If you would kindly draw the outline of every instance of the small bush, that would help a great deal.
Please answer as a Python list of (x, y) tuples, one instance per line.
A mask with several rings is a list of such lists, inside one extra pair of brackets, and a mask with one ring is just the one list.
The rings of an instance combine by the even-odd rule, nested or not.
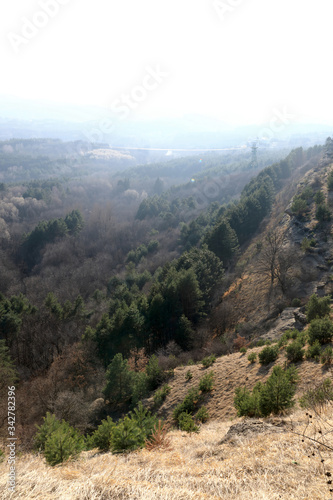
[(50, 465), (54, 466), (71, 458), (75, 458), (85, 447), (85, 441), (83, 436), (69, 426), (63, 425), (49, 435), (45, 443), (44, 453), (46, 460)]
[(263, 339), (261, 339), (257, 341), (256, 346), (257, 347), (261, 347), (265, 345), (265, 340)]
[(198, 426), (195, 423), (192, 415), (187, 412), (184, 412), (179, 415), (178, 422), (179, 428), (183, 431), (189, 432), (190, 433), (194, 432), (198, 432), (199, 430)]
[(333, 334), (333, 325), (332, 321), (328, 318), (321, 319), (316, 319), (312, 320), (309, 327), (308, 332), (309, 343), (312, 345), (317, 339), (320, 344), (325, 344), (331, 342)]
[(316, 205), (320, 205), (325, 203), (325, 196), (323, 192), (322, 191), (318, 191), (315, 193), (314, 200), (316, 204)]
[(0, 448), (0, 463), (4, 461), (5, 457), (4, 453)]
[(256, 417), (260, 416), (260, 412), (259, 401), (262, 384), (259, 382), (254, 386), (252, 393), (246, 388), (236, 388), (235, 393), (234, 401), (234, 405), (237, 411), (237, 415), (240, 417), (243, 416)]
[(322, 352), (321, 359), (321, 363), (327, 366), (330, 366), (332, 362), (333, 358), (333, 351), (331, 346), (329, 346)]
[(204, 406), (202, 406), (198, 411), (195, 416), (195, 420), (199, 422), (204, 423), (208, 421), (210, 416), (209, 417), (209, 413), (206, 407)]
[(143, 446), (144, 443), (142, 433), (135, 421), (126, 416), (123, 420), (118, 423), (113, 430), (110, 439), (110, 448), (113, 453), (120, 453), (126, 451), (132, 451)]
[(306, 352), (306, 358), (309, 359), (313, 358), (318, 360), (321, 354), (321, 345), (317, 339), (313, 344), (309, 346)]
[(160, 389), (156, 390), (153, 397), (154, 405), (157, 408), (161, 406), (165, 400), (167, 396), (170, 392), (171, 391), (171, 387), (167, 384), (164, 384)]
[(302, 361), (303, 357), (305, 353), (304, 349), (302, 349), (302, 344), (297, 340), (296, 340), (286, 347), (286, 351), (287, 359), (291, 362), (295, 362)]
[(173, 416), (174, 420), (178, 421), (179, 415), (182, 413), (186, 412), (192, 414), (195, 410), (198, 403), (200, 399), (200, 392), (198, 387), (196, 387), (189, 390), (188, 393), (182, 402), (177, 405), (173, 412)]
[(193, 377), (193, 375), (191, 371), (189, 370), (188, 370), (185, 375), (186, 382), (187, 381), (188, 381), (192, 379)]
[(294, 298), (291, 303), (291, 306), (294, 307), (300, 307), (301, 305), (301, 300), (298, 298)]
[(155, 426), (152, 434), (149, 439), (145, 439), (145, 448), (150, 451), (157, 449), (162, 449), (171, 450), (171, 443), (170, 439), (167, 435), (168, 430), (165, 424), (159, 419), (158, 424)]
[(250, 353), (248, 356), (248, 360), (251, 364), (255, 363), (255, 362), (257, 358), (257, 354), (254, 352)]
[(333, 400), (333, 388), (331, 380), (327, 378), (313, 389), (306, 391), (300, 399), (299, 402), (301, 407), (304, 408), (314, 409), (321, 406), (325, 405), (329, 401)]
[(194, 361), (191, 359), (190, 359), (187, 364), (188, 366), (192, 366), (195, 365)]
[(322, 318), (329, 315), (330, 311), (330, 297), (326, 296), (320, 299), (315, 293), (310, 298), (306, 306), (306, 313), (307, 321), (310, 322), (314, 319)]
[(316, 219), (320, 222), (327, 222), (331, 220), (331, 213), (328, 207), (325, 203), (321, 203), (323, 204), (318, 205), (316, 211)]
[(106, 420), (102, 420), (101, 424), (99, 425), (97, 429), (92, 435), (89, 440), (89, 448), (94, 448), (96, 447), (103, 451), (107, 451), (110, 447), (110, 443), (111, 433), (114, 428), (116, 424), (113, 421), (109, 415)]
[(260, 364), (265, 365), (269, 364), (273, 362), (277, 359), (278, 355), (278, 346), (270, 347), (272, 346), (266, 346), (259, 354), (259, 360)]
[(203, 358), (202, 363), (205, 368), (207, 368), (213, 365), (213, 364), (216, 360), (215, 354), (210, 356), (206, 356), (208, 357)]
[(247, 351), (246, 347), (242, 347), (239, 351), (240, 353), (245, 354)]
[(210, 371), (212, 372), (206, 374), (200, 379), (199, 384), (199, 390), (204, 393), (212, 391), (213, 387), (214, 372)]

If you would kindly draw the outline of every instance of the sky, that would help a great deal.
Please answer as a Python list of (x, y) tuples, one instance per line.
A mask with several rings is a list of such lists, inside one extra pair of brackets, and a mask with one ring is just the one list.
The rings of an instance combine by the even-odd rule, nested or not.
[(332, 123), (333, 111), (331, 64), (333, 4), (331, 0), (147, 0), (15, 0), (0, 3), (0, 53), (2, 68), (0, 83), (0, 96), (9, 96), (74, 105), (94, 106), (118, 113), (121, 118), (138, 117), (175, 117), (194, 113), (215, 117), (222, 122), (238, 124), (263, 123), (284, 115), (297, 122)]

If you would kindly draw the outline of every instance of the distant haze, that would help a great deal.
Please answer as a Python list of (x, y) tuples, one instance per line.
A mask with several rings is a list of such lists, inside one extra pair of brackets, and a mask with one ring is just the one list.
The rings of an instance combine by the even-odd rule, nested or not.
[[(276, 110), (288, 112), (296, 123), (332, 123), (333, 109), (331, 77), (331, 24), (333, 16), (333, 3), (328, 0), (227, 0), (217, 2), (213, 0), (126, 0), (122, 1), (108, 0), (43, 0), (37, 1), (18, 0), (3, 4), (0, 18), (2, 75), (0, 82), (0, 95), (72, 105), (71, 117), (73, 121), (83, 121), (87, 115), (74, 106), (92, 106), (90, 120), (116, 110), (120, 119), (179, 117), (190, 113), (213, 117), (226, 124), (256, 124), (267, 123), (274, 118)], [(12, 109), (1, 108), (0, 117), (9, 116)], [(41, 103), (41, 110), (47, 115), (47, 107)]]

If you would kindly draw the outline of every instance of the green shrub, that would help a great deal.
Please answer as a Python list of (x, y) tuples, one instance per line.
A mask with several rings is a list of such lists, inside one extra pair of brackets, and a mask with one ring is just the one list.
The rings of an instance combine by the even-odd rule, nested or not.
[(266, 340), (264, 345), (267, 345), (268, 346), (272, 344), (272, 341), (271, 341), (267, 339), (268, 340)]
[(195, 364), (193, 360), (191, 359), (190, 359), (187, 364), (189, 366), (193, 366)]
[(333, 388), (331, 380), (328, 378), (321, 383), (316, 387), (305, 392), (299, 401), (301, 407), (304, 408), (314, 409), (318, 406), (321, 406), (325, 404), (329, 401), (333, 400)]
[(50, 465), (54, 466), (62, 462), (71, 458), (75, 458), (85, 447), (85, 438), (72, 428), (62, 425), (48, 436), (45, 443), (44, 453), (46, 460)]
[(253, 352), (249, 354), (247, 360), (248, 358), (248, 361), (252, 364), (253, 362), (254, 364), (257, 358), (257, 354), (254, 352)]
[(4, 461), (5, 457), (4, 453), (0, 448), (0, 463)]
[(212, 370), (211, 372), (206, 374), (200, 379), (199, 384), (199, 390), (204, 393), (212, 391), (213, 387), (214, 372)]
[(296, 391), (297, 376), (297, 372), (294, 366), (284, 370), (279, 366), (275, 366), (271, 375), (268, 379), (265, 384), (259, 383), (254, 387), (252, 392), (245, 388), (237, 388), (235, 392), (234, 404), (237, 411), (237, 416), (262, 417), (268, 416), (272, 413), (278, 413), (283, 409), (292, 407), (294, 403), (293, 397)]
[(237, 411), (237, 415), (240, 417), (243, 416), (256, 417), (260, 416), (260, 412), (259, 403), (260, 393), (262, 384), (260, 382), (255, 385), (251, 393), (247, 388), (242, 388), (240, 387), (235, 389), (234, 405)]
[(183, 431), (189, 432), (190, 433), (194, 432), (198, 432), (199, 430), (198, 426), (195, 423), (192, 415), (187, 412), (184, 412), (179, 415), (178, 422), (179, 428)]
[(321, 359), (321, 363), (325, 365), (330, 366), (332, 362), (333, 358), (333, 351), (331, 346), (327, 346), (325, 350), (322, 352)]
[(243, 354), (245, 354), (247, 352), (247, 348), (243, 346), (243, 347), (240, 348), (239, 352)]
[(213, 355), (209, 356), (208, 356), (204, 358), (203, 357), (202, 363), (205, 368), (207, 368), (213, 365), (213, 363), (216, 361), (216, 357)]
[(263, 339), (261, 339), (257, 341), (256, 346), (257, 347), (261, 347), (265, 345), (265, 340)]
[(154, 431), (154, 427), (158, 424), (158, 420), (156, 415), (152, 415), (150, 411), (143, 406), (141, 401), (134, 410), (129, 413), (130, 418), (140, 430), (142, 439), (142, 446), (145, 440), (150, 437), (153, 431)]
[(329, 315), (330, 311), (330, 297), (326, 296), (320, 299), (315, 293), (310, 298), (306, 306), (306, 313), (307, 321), (310, 322), (314, 319), (322, 318)]
[(76, 430), (72, 427), (65, 420), (59, 421), (56, 416), (47, 412), (46, 416), (42, 418), (44, 421), (41, 426), (37, 426), (37, 432), (34, 440), (36, 448), (43, 451), (47, 462), (51, 465), (56, 465), (72, 457), (76, 457), (86, 446), (85, 438)]
[(197, 387), (190, 389), (182, 402), (177, 405), (173, 412), (173, 416), (174, 420), (178, 420), (180, 414), (184, 412), (187, 412), (191, 414), (195, 411), (197, 405), (200, 400), (200, 392), (198, 387)]
[(43, 423), (41, 426), (37, 426), (37, 431), (34, 437), (34, 444), (35, 448), (39, 450), (44, 451), (46, 442), (48, 438), (51, 434), (57, 430), (62, 426), (62, 422), (56, 418), (54, 414), (47, 412), (45, 417), (43, 417)]
[(107, 451), (110, 446), (110, 440), (112, 431), (116, 425), (109, 415), (106, 420), (102, 420), (101, 423), (88, 440), (89, 448), (98, 448), (103, 451)]
[(154, 405), (157, 408), (161, 406), (169, 393), (170, 393), (171, 389), (171, 388), (168, 384), (164, 384), (161, 388), (156, 390), (153, 397)]
[(325, 196), (323, 192), (322, 191), (318, 191), (315, 193), (314, 200), (316, 204), (316, 205), (320, 205), (325, 203)]
[(323, 204), (318, 205), (316, 211), (316, 219), (320, 222), (327, 222), (331, 220), (331, 213), (328, 207), (325, 203), (321, 203)]
[(132, 451), (143, 446), (144, 443), (142, 433), (135, 421), (134, 421), (127, 416), (115, 426), (112, 432), (110, 439), (110, 448), (113, 453), (120, 453), (126, 451)]
[(294, 298), (291, 303), (291, 306), (294, 307), (300, 307), (301, 305), (301, 300), (298, 298)]
[(305, 353), (304, 349), (302, 349), (302, 345), (300, 341), (296, 340), (286, 347), (286, 351), (287, 359), (292, 362), (297, 362), (302, 360)]
[(163, 371), (160, 367), (158, 361), (158, 359), (156, 355), (152, 355), (149, 360), (145, 370), (148, 378), (148, 385), (150, 390), (154, 390), (155, 389), (160, 385), (163, 380)]
[(265, 365), (269, 364), (273, 362), (277, 359), (278, 355), (278, 346), (270, 347), (272, 346), (266, 346), (259, 354), (259, 360), (260, 364)]
[(290, 334), (289, 332), (285, 332), (280, 338), (277, 344), (278, 348), (279, 348), (283, 347), (287, 345), (290, 338)]
[(188, 370), (185, 375), (186, 381), (188, 381), (192, 379), (193, 377), (193, 375), (191, 371), (189, 370)]
[(296, 391), (296, 385), (298, 378), (297, 372), (294, 366), (291, 366), (288, 370), (283, 370), (281, 366), (275, 366), (271, 375), (268, 379), (264, 385), (263, 383), (260, 393), (259, 403), (260, 411), (262, 416), (269, 416), (271, 413), (276, 414), (282, 410), (293, 406), (294, 402), (293, 398)]
[(320, 344), (325, 344), (331, 342), (333, 334), (333, 325), (332, 321), (328, 318), (321, 319), (316, 319), (312, 320), (309, 327), (308, 332), (309, 343), (312, 345), (317, 339)]
[(319, 358), (321, 354), (321, 345), (319, 341), (317, 339), (313, 344), (309, 346), (306, 352), (306, 355), (305, 355), (307, 359), (316, 358), (314, 359), (319, 359)]
[(306, 201), (300, 197), (296, 196), (298, 197), (294, 197), (294, 199), (291, 208), (292, 213), (298, 216), (304, 215), (308, 210), (308, 206)]
[(209, 413), (206, 407), (204, 406), (202, 406), (198, 411), (195, 416), (195, 420), (199, 422), (204, 423), (208, 421), (209, 419)]
[(333, 190), (333, 172), (329, 172), (331, 173), (328, 176), (327, 187), (328, 185), (328, 190)]

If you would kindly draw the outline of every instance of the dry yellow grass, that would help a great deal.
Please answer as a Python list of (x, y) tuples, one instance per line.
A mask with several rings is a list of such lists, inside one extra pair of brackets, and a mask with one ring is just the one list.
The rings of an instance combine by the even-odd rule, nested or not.
[[(17, 488), (15, 493), (9, 493), (6, 486), (7, 476), (7, 463), (0, 465), (0, 484), (1, 500), (11, 499), (104, 500), (108, 499), (155, 500), (184, 500), (251, 499), (262, 500), (285, 499), (310, 500), (330, 498), (319, 457), (310, 455), (313, 450), (312, 446), (286, 430), (269, 434), (250, 435), (237, 438), (230, 443), (219, 445), (219, 441), (226, 433), (232, 422), (211, 422), (204, 425), (199, 434), (189, 435), (180, 431), (170, 431), (172, 449), (167, 451), (148, 451), (144, 449), (127, 455), (97, 454), (93, 452), (84, 452), (78, 461), (53, 468), (46, 465), (42, 457), (29, 454), (19, 458), (17, 464)], [(333, 464), (333, 460), (326, 460), (327, 471)], [(299, 412), (293, 419), (300, 421), (303, 414)]]

